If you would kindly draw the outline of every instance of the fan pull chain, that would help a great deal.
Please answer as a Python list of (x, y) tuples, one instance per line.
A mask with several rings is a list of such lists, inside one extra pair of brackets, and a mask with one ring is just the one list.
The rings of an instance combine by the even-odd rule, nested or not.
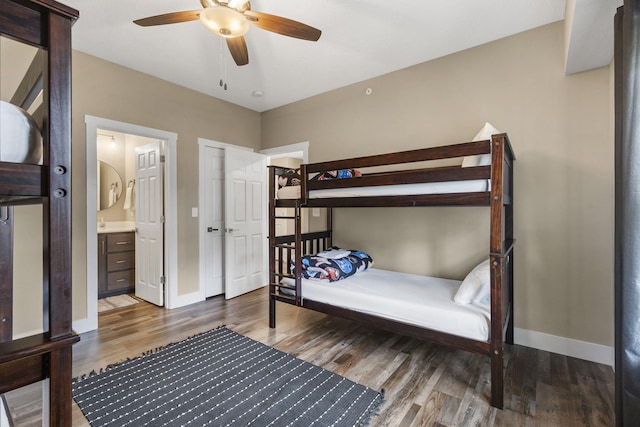
[(224, 38), (220, 37), (220, 74), (221, 76), (219, 84), (226, 92), (227, 86), (226, 80), (227, 76), (226, 72), (227, 68), (226, 65), (225, 46), (225, 42)]

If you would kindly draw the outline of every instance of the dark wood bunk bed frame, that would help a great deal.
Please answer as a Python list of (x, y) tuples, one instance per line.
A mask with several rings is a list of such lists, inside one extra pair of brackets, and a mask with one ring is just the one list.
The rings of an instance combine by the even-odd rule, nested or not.
[[(0, 162), (0, 394), (49, 378), (49, 423), (53, 426), (70, 426), (72, 403), (71, 383), (72, 369), (72, 345), (80, 339), (72, 333), (71, 295), (71, 28), (78, 16), (78, 11), (52, 0), (0, 0), (0, 35), (40, 49), (36, 55), (10, 102), (25, 109), (40, 89), (44, 89), (43, 103), (32, 115), (41, 129), (43, 141), (43, 165)], [(14, 236), (14, 205), (42, 204), (43, 244), (42, 260), (43, 266), (43, 333), (17, 339), (13, 338), (13, 250)], [(7, 145), (18, 141), (2, 141)]]
[[(504, 343), (513, 344), (513, 265), (514, 261), (513, 214), (513, 163), (515, 159), (507, 134), (495, 134), (491, 140), (319, 163), (301, 165), (301, 198), (277, 200), (276, 195), (277, 178), (289, 169), (270, 165), (269, 182), (269, 261), (270, 265), (269, 288), (269, 327), (276, 328), (276, 301), (286, 303), (368, 324), (391, 332), (414, 337), (488, 356), (491, 361), (491, 406), (503, 409), (504, 370)], [(491, 310), (490, 337), (488, 341), (479, 341), (388, 319), (302, 298), (300, 274), (292, 275), (287, 267), (294, 260), (296, 272), (301, 272), (301, 256), (321, 251), (332, 245), (331, 208), (348, 207), (401, 207), (406, 206), (490, 206), (490, 244)], [(309, 191), (323, 189), (469, 180), (491, 179), (491, 190), (483, 192), (415, 195), (342, 198), (309, 198)], [(308, 181), (308, 175), (329, 170), (383, 166), (484, 154), (491, 154), (491, 165), (462, 168), (458, 166), (369, 174), (360, 177), (325, 181)], [(327, 208), (327, 231), (302, 233), (301, 212), (302, 208)], [(277, 219), (295, 220), (295, 234), (276, 237), (275, 223)], [(294, 215), (277, 215), (277, 208), (294, 208)], [(295, 278), (295, 287), (280, 283), (282, 278)], [(288, 295), (279, 289), (288, 289)]]

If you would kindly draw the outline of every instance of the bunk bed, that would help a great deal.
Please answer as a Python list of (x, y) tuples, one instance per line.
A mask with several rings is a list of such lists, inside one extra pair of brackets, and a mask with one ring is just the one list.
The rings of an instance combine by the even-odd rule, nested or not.
[[(0, 394), (34, 383), (45, 380), (49, 398), (45, 405), (50, 411), (42, 417), (53, 426), (70, 426), (72, 402), (71, 387), (72, 345), (80, 339), (71, 330), (71, 78), (71, 27), (79, 15), (77, 11), (53, 0), (0, 0), (0, 35), (37, 50), (31, 63), (15, 91), (8, 102), (0, 104), (0, 272)], [(14, 235), (14, 205), (42, 204), (43, 244), (42, 256), (43, 274), (43, 332), (20, 338), (13, 336), (14, 291), (17, 285), (14, 281), (13, 258), (14, 239), (25, 237)], [(41, 104), (36, 109), (38, 96), (42, 92)], [(30, 114), (26, 112), (32, 105), (35, 110)]]
[[(290, 169), (270, 165), (269, 178), (269, 327), (276, 328), (276, 302), (282, 302), (357, 321), (390, 331), (485, 355), (491, 359), (491, 406), (503, 408), (504, 358), (504, 343), (513, 344), (513, 166), (515, 158), (507, 134), (495, 134), (488, 140), (311, 164), (302, 164), (293, 186), (299, 189), (278, 189), (278, 182), (291, 181)], [(441, 299), (444, 305), (429, 307), (425, 305), (411, 308), (417, 312), (434, 312), (437, 316), (462, 307), (450, 299), (459, 282), (391, 272), (369, 270), (361, 275), (335, 282), (328, 286), (302, 277), (304, 256), (332, 249), (332, 208), (399, 207), (404, 206), (489, 206), (490, 217), (489, 266), (490, 283), (487, 305), (484, 313), (476, 308), (453, 315), (475, 317), (471, 325), (485, 324), (486, 328), (470, 326), (465, 330), (451, 330), (414, 317), (405, 316), (407, 309), (395, 314), (381, 311), (375, 307), (395, 305), (397, 298), (386, 300), (387, 304), (376, 305), (368, 289), (384, 282), (403, 283), (418, 282), (414, 288), (407, 284), (407, 293), (431, 286), (441, 290), (412, 299)], [(327, 208), (327, 230), (316, 232), (302, 232), (302, 210), (308, 208)], [(289, 235), (276, 236), (277, 220), (293, 220), (295, 232)], [(451, 161), (461, 157), (470, 167), (457, 165), (423, 168), (430, 161)], [(323, 180), (316, 177), (329, 171), (346, 171), (347, 178)], [(337, 293), (341, 286), (347, 290), (333, 297), (326, 297), (323, 287)], [(364, 168), (376, 171), (360, 175), (357, 171)], [(359, 285), (355, 277), (370, 282)], [(349, 305), (346, 300), (360, 300)], [(403, 291), (395, 294), (407, 296)], [(483, 158), (489, 161), (476, 161)]]

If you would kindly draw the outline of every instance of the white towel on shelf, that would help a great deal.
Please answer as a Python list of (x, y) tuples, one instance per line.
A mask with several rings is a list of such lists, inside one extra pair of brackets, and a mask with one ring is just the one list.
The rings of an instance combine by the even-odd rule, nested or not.
[(132, 209), (134, 205), (134, 191), (133, 187), (135, 185), (131, 184), (127, 186), (125, 197), (124, 208), (125, 209)]
[(320, 252), (317, 254), (318, 256), (330, 259), (338, 259), (343, 258), (349, 255), (350, 251), (349, 250), (339, 249), (331, 249), (331, 250)]

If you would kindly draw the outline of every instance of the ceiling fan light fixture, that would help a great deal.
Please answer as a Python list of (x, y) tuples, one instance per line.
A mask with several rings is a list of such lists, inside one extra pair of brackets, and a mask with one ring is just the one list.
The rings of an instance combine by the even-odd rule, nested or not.
[(199, 18), (205, 27), (214, 33), (227, 38), (240, 37), (247, 33), (249, 28), (249, 24), (244, 14), (225, 6), (206, 7), (200, 14)]

